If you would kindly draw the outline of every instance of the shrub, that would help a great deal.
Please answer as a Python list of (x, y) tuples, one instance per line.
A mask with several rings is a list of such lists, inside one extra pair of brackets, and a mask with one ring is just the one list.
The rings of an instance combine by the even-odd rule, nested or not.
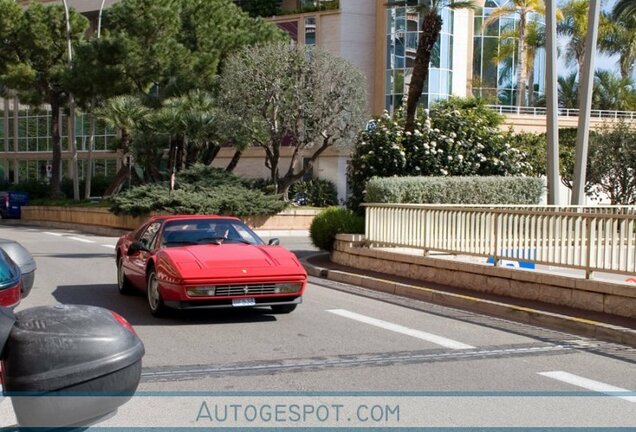
[(368, 182), (366, 201), (370, 203), (414, 203), (447, 204), (538, 204), (544, 192), (544, 183), (542, 179), (531, 177), (403, 177), (399, 178), (373, 178)]
[(331, 252), (335, 241), (336, 235), (340, 233), (346, 233), (353, 234), (364, 233), (364, 219), (348, 209), (337, 207), (330, 207), (317, 214), (310, 227), (310, 236), (313, 244), (320, 249)]
[(155, 211), (176, 214), (230, 214), (240, 217), (256, 215), (270, 215), (278, 213), (288, 205), (277, 196), (264, 194), (261, 190), (255, 190), (245, 186), (240, 178), (223, 170), (197, 165), (178, 174), (175, 184), (175, 190), (170, 194), (168, 182), (158, 183), (134, 187), (114, 197), (111, 211), (117, 214), (144, 215)]
[(315, 178), (307, 181), (299, 181), (291, 185), (289, 193), (291, 197), (298, 193), (303, 194), (308, 201), (307, 205), (318, 207), (326, 207), (336, 205), (338, 204), (337, 189), (335, 184), (331, 181)]
[(387, 113), (374, 121), (372, 127), (358, 136), (348, 173), (352, 194), (347, 205), (355, 211), (364, 199), (367, 181), (372, 177), (413, 176), (504, 176), (528, 174), (529, 167), (524, 153), (510, 145), (511, 135), (498, 129), (502, 118), (473, 99), (464, 100), (454, 99), (436, 104), (428, 111), (419, 112), (413, 134), (405, 133), (403, 113), (399, 110), (393, 118)]

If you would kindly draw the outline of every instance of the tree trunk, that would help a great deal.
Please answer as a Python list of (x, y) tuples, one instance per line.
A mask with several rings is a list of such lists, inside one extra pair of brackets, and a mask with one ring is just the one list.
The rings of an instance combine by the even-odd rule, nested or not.
[(61, 164), (62, 160), (61, 153), (61, 141), (59, 125), (60, 113), (59, 95), (51, 93), (50, 99), (51, 109), (52, 144), (52, 175), (50, 181), (50, 194), (52, 198), (63, 198), (64, 196), (61, 190), (60, 178), (61, 176)]
[(416, 113), (419, 100), (423, 90), (424, 83), (428, 78), (431, 55), (433, 48), (439, 37), (442, 26), (442, 19), (434, 8), (426, 13), (423, 20), (422, 31), (418, 44), (412, 75), (410, 80), (407, 101), (405, 124), (405, 131), (410, 132), (414, 131)]
[(130, 170), (130, 166), (124, 163), (118, 172), (115, 178), (104, 193), (104, 197), (109, 197), (118, 194), (121, 190), (129, 176)]
[(104, 197), (109, 197), (118, 193), (124, 185), (125, 181), (128, 176), (130, 172), (131, 167), (129, 165), (130, 160), (127, 156), (129, 152), (129, 136), (126, 130), (122, 129), (121, 145), (123, 154), (124, 156), (122, 166), (118, 172), (115, 178), (108, 187), (104, 193)]
[(230, 162), (226, 168), (226, 172), (233, 172), (233, 171), (236, 167), (237, 166), (242, 154), (242, 150), (236, 150)]
[(526, 97), (527, 78), (525, 52), (525, 40), (526, 18), (525, 13), (522, 13), (519, 22), (519, 31), (517, 69), (517, 106), (522, 107), (526, 106)]
[(220, 151), (221, 147), (219, 145), (215, 144), (214, 145), (208, 146), (203, 152), (201, 159), (203, 164), (206, 165), (210, 165), (216, 157)]

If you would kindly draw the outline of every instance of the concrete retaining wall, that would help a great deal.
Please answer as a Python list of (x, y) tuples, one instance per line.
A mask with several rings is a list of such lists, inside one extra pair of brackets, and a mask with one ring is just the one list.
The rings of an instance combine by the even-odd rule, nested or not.
[[(31, 206), (24, 206), (22, 210), (22, 220), (26, 222), (52, 222), (128, 230), (136, 229), (147, 217), (118, 216), (103, 208)], [(291, 209), (272, 216), (258, 216), (245, 219), (247, 223), (254, 229), (265, 230), (308, 230), (311, 223), (318, 210), (310, 209)]]
[(471, 263), (463, 261), (402, 254), (364, 247), (364, 235), (337, 235), (337, 238), (331, 260), (339, 264), (365, 270), (375, 271), (454, 287), (536, 301), (631, 318), (636, 318), (636, 287), (603, 281), (591, 280), (516, 269), (497, 267), (486, 264)]

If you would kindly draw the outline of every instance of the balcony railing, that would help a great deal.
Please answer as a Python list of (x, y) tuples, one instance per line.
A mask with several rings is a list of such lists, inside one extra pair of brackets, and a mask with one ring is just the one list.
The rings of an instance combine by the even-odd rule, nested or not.
[[(514, 106), (492, 105), (486, 105), (500, 114), (513, 114), (522, 115), (545, 116), (547, 112), (547, 108), (543, 107), (522, 107)], [(625, 119), (632, 120), (636, 119), (636, 111), (597, 110), (591, 110), (591, 116), (595, 118), (618, 119)], [(579, 109), (563, 108), (558, 108), (558, 116), (569, 117), (579, 117)]]
[(422, 249), (425, 255), (432, 251), (446, 252), (451, 254), (493, 257), (496, 265), (502, 260), (523, 261), (546, 265), (585, 270), (588, 279), (594, 271), (636, 275), (636, 206), (579, 207), (537, 206), (470, 206), (448, 205), (392, 204), (366, 204), (366, 240), (375, 245)]

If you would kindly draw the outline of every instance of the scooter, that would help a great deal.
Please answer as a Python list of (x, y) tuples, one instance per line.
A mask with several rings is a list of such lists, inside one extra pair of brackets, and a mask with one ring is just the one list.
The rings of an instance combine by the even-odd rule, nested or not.
[(92, 306), (59, 304), (54, 306), (35, 307), (16, 312), (9, 308), (0, 307), (0, 374), (4, 395), (11, 399), (19, 428), (31, 427), (44, 428), (85, 428), (113, 415), (119, 407), (131, 399), (138, 386), (141, 375), (141, 360), (145, 352), (143, 344), (133, 328), (123, 317), (107, 309)]

